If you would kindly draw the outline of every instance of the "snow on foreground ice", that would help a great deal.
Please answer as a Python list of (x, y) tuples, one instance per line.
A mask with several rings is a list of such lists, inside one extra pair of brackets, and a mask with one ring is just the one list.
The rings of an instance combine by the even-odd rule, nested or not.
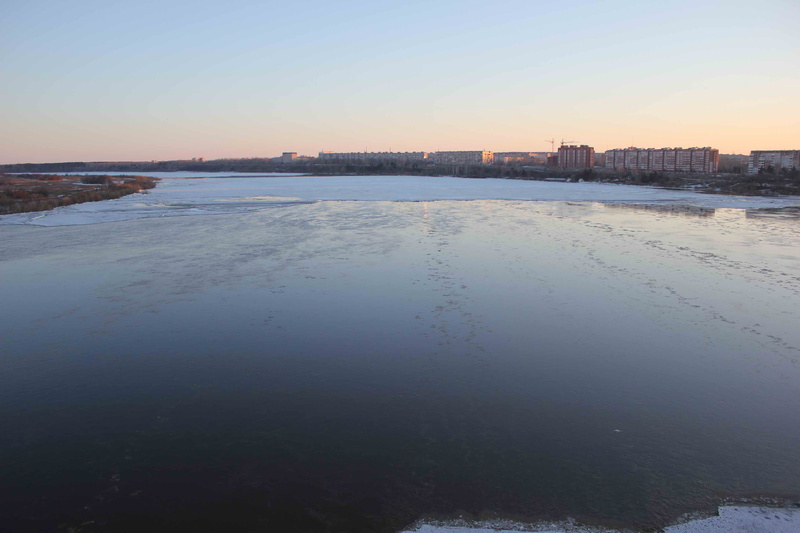
[(493, 179), (474, 179), (451, 177), (402, 176), (307, 176), (203, 177), (194, 173), (139, 173), (163, 178), (155, 189), (117, 199), (73, 205), (49, 211), (0, 216), (0, 225), (19, 224), (46, 226), (80, 225), (155, 217), (237, 213), (318, 201), (425, 201), (448, 200), (499, 200), (552, 201), (691, 205), (710, 208), (752, 208), (800, 206), (800, 197), (773, 198), (709, 195), (687, 191), (667, 190), (649, 187), (588, 183), (572, 183)]
[[(664, 529), (663, 533), (795, 533), (800, 530), (800, 508), (775, 508), (739, 505), (737, 506), (720, 506), (718, 515), (671, 526)], [(578, 526), (573, 522), (528, 525), (500, 521), (496, 522), (478, 524), (478, 527), (471, 527), (454, 522), (453, 525), (440, 525), (424, 524), (414, 529), (407, 530), (401, 533), (624, 533), (617, 530), (610, 530), (602, 528)]]

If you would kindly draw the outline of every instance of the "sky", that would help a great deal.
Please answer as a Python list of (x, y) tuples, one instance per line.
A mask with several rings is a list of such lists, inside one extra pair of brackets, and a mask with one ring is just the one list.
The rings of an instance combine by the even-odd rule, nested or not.
[(760, 149), (800, 149), (800, 0), (724, 1), (693, 0), (631, 1), (442, 0), (414, 1), (215, 1), (3, 0), (0, 4), (0, 163), (75, 161), (106, 161), (274, 157), (287, 150), (314, 156), (320, 151), (424, 151), (451, 150), (548, 151), (550, 138), (594, 146), (597, 151), (632, 146), (648, 148), (711, 146), (723, 153), (745, 153)]

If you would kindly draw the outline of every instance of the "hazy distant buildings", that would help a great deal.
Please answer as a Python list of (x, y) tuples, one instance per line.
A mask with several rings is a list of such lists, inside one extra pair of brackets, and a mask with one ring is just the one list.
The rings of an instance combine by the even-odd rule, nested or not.
[(429, 152), (323, 152), (318, 153), (318, 161), (339, 162), (352, 162), (373, 163), (388, 162), (392, 161), (406, 163), (417, 161), (426, 161), (429, 157)]
[(553, 154), (550, 152), (494, 152), (493, 157), (493, 162), (496, 164), (546, 164), (548, 155), (549, 156)]
[(493, 163), (498, 164), (524, 163), (530, 160), (531, 156), (529, 152), (493, 152)]
[(492, 151), (438, 151), (431, 154), (434, 163), (439, 164), (491, 164), (494, 160), (494, 155)]
[(800, 169), (800, 150), (763, 151), (759, 150), (757, 151), (751, 151), (748, 162), (748, 174), (756, 174), (761, 169), (772, 167), (776, 172), (785, 169), (789, 170), (793, 168)]
[(710, 147), (682, 149), (678, 148), (647, 149), (631, 147), (630, 148), (609, 150), (605, 152), (604, 165), (606, 169), (621, 171), (625, 170), (696, 173), (713, 173), (717, 172), (719, 161), (719, 151)]
[(282, 155), (279, 160), (282, 163), (290, 163), (294, 161), (298, 158), (297, 152), (283, 152)]
[(558, 166), (562, 168), (569, 168), (582, 169), (593, 168), (595, 161), (595, 153), (594, 148), (586, 145), (574, 146), (576, 145), (566, 145), (560, 147), (558, 151)]
[(329, 152), (323, 151), (318, 153), (318, 161), (323, 162), (348, 162), (369, 163), (396, 162), (404, 164), (416, 162), (424, 162), (428, 161), (438, 164), (491, 164), (494, 159), (494, 154), (490, 151), (456, 151), (422, 152)]
[[(718, 173), (720, 157), (718, 150), (710, 147), (694, 148), (641, 148), (633, 147), (609, 150), (602, 154), (596, 154), (593, 147), (586, 145), (562, 145), (555, 156), (550, 152), (494, 152), (485, 150), (477, 151), (397, 152), (319, 152), (318, 161), (323, 162), (374, 164), (393, 162), (403, 165), (419, 162), (430, 162), (440, 165), (525, 164), (553, 164), (564, 169), (588, 169), (598, 166), (617, 171), (648, 171), (690, 173)], [(771, 166), (777, 170), (794, 168), (800, 168), (800, 150), (794, 151), (755, 151), (751, 153), (749, 171), (754, 174), (758, 169)], [(295, 152), (284, 152), (280, 158), (280, 162), (289, 162), (300, 159)]]

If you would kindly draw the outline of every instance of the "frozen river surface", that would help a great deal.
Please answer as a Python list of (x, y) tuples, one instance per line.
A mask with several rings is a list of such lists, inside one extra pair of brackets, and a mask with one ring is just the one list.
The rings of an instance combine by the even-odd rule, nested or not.
[(775, 198), (724, 196), (637, 186), (493, 179), (470, 179), (451, 177), (399, 176), (294, 176), (278, 175), (210, 177), (206, 174), (186, 172), (143, 173), (162, 179), (156, 189), (110, 201), (80, 204), (49, 211), (0, 217), (0, 224), (28, 224), (45, 226), (76, 225), (154, 217), (238, 213), (297, 203), (320, 201), (378, 201), (499, 200), (553, 201), (656, 204), (663, 205), (690, 205), (709, 208), (746, 208), (800, 206), (800, 197)]
[[(687, 513), (713, 513), (724, 500), (791, 503), (800, 498), (800, 222), (734, 207), (763, 207), (764, 200), (705, 196), (650, 189), (445, 178), (269, 178), (202, 179), (172, 178), (150, 193), (68, 210), (0, 218), (0, 293), (3, 327), (0, 355), (0, 531), (239, 531), (380, 532), (536, 524), (572, 531), (576, 525), (637, 530), (665, 527)], [(799, 518), (790, 508), (765, 511), (736, 507), (693, 531), (792, 531)], [(707, 209), (674, 210), (673, 204), (695, 204)], [(546, 192), (572, 195), (555, 202)]]

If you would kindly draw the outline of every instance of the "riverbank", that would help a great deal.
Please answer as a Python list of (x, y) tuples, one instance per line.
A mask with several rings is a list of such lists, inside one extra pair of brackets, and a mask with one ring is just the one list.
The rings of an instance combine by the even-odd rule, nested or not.
[(129, 175), (119, 176), (102, 175), (84, 176), (65, 176), (48, 174), (16, 175), (0, 174), (0, 215), (52, 210), (59, 207), (82, 203), (113, 199), (154, 188), (159, 178)]
[(77, 163), (52, 163), (0, 165), (0, 173), (109, 172), (121, 172), (135, 174), (158, 172), (231, 173), (286, 173), (319, 176), (364, 176), (387, 175), (420, 176), (450, 176), (472, 178), (493, 178), (540, 181), (591, 182), (650, 186), (715, 194), (754, 196), (800, 196), (800, 169), (753, 175), (721, 172), (713, 174), (619, 171), (598, 167), (583, 170), (565, 169), (549, 166), (528, 166), (507, 164), (485, 165), (481, 164), (459, 165), (447, 165), (424, 162), (383, 162), (367, 163), (300, 161), (289, 163), (279, 163), (264, 159), (246, 159), (241, 160), (195, 161)]
[(652, 186), (679, 189), (711, 194), (718, 194), (742, 196), (800, 196), (800, 171), (794, 170), (786, 173), (758, 174), (716, 174), (712, 175), (692, 174), (673, 174), (656, 172), (644, 173), (611, 173), (592, 171), (575, 174), (571, 177), (572, 181), (582, 180), (595, 181), (603, 183), (611, 183)]
[(400, 175), (423, 176), (448, 176), (480, 179), (495, 178), (531, 181), (586, 182), (655, 187), (720, 195), (777, 197), (782, 196), (800, 196), (800, 171), (796, 170), (780, 173), (750, 174), (706, 174), (650, 172), (612, 171), (601, 169), (572, 170), (549, 167), (520, 167), (501, 165), (494, 166), (478, 165), (440, 166), (434, 165), (418, 168), (399, 168), (378, 166), (330, 165), (321, 167), (317, 165), (311, 169), (311, 175), (323, 176), (336, 175)]

